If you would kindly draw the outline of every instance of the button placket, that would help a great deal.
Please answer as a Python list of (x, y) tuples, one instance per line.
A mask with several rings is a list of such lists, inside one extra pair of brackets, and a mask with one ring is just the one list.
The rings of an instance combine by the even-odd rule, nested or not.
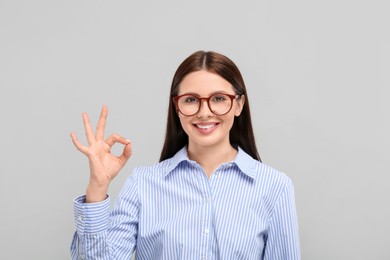
[(212, 219), (212, 196), (210, 179), (206, 178), (205, 174), (203, 179), (202, 177), (202, 182), (201, 186), (204, 188), (203, 193), (203, 201), (202, 206), (204, 214), (203, 215), (202, 225), (200, 230), (202, 235), (201, 241), (201, 250), (200, 255), (201, 259), (207, 259), (208, 254), (211, 247), (210, 232), (211, 225)]

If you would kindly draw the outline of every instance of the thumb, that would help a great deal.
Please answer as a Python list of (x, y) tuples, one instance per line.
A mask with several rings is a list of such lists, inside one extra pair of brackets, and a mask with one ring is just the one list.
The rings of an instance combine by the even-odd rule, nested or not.
[(126, 139), (127, 143), (124, 148), (122, 153), (119, 158), (123, 165), (124, 165), (131, 156), (132, 154), (132, 145), (130, 141)]

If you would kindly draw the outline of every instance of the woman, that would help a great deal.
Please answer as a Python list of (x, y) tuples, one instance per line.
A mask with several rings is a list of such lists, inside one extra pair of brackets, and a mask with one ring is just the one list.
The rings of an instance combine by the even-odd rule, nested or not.
[[(104, 132), (108, 108), (103, 108), (94, 134), (86, 113), (82, 114), (89, 146), (80, 145), (74, 133), (70, 134), (75, 146), (88, 157), (90, 166), (90, 179), (85, 195), (75, 199), (75, 218), (77, 230), (72, 243), (71, 250), (73, 259), (129, 259), (136, 249), (136, 259), (300, 259), (299, 240), (292, 182), (287, 176), (261, 163), (256, 147), (252, 128), (248, 98), (243, 79), (238, 69), (230, 59), (218, 53), (199, 51), (188, 57), (179, 67), (174, 76), (170, 94), (166, 136), (159, 163), (152, 166), (136, 168), (123, 187), (113, 211), (109, 212), (110, 199), (106, 192), (110, 183), (131, 156), (131, 142), (115, 133), (104, 142)], [(114, 143), (124, 144), (122, 156), (116, 157), (109, 152)]]

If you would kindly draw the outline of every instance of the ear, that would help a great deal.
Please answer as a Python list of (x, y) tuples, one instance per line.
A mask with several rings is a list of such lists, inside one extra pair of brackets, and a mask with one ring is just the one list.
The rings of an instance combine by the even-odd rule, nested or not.
[(241, 114), (243, 107), (245, 103), (245, 96), (243, 95), (238, 99), (236, 99), (237, 103), (236, 109), (235, 112), (235, 116), (237, 117)]

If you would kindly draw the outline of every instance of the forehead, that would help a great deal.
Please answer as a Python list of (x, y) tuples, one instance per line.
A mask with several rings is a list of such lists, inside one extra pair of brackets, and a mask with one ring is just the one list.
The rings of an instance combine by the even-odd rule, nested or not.
[(193, 72), (185, 76), (185, 77), (180, 84), (179, 89), (179, 95), (187, 93), (195, 93), (204, 96), (217, 92), (224, 92), (234, 94), (234, 89), (230, 83), (223, 78), (217, 74), (213, 73), (203, 70), (199, 71)]

